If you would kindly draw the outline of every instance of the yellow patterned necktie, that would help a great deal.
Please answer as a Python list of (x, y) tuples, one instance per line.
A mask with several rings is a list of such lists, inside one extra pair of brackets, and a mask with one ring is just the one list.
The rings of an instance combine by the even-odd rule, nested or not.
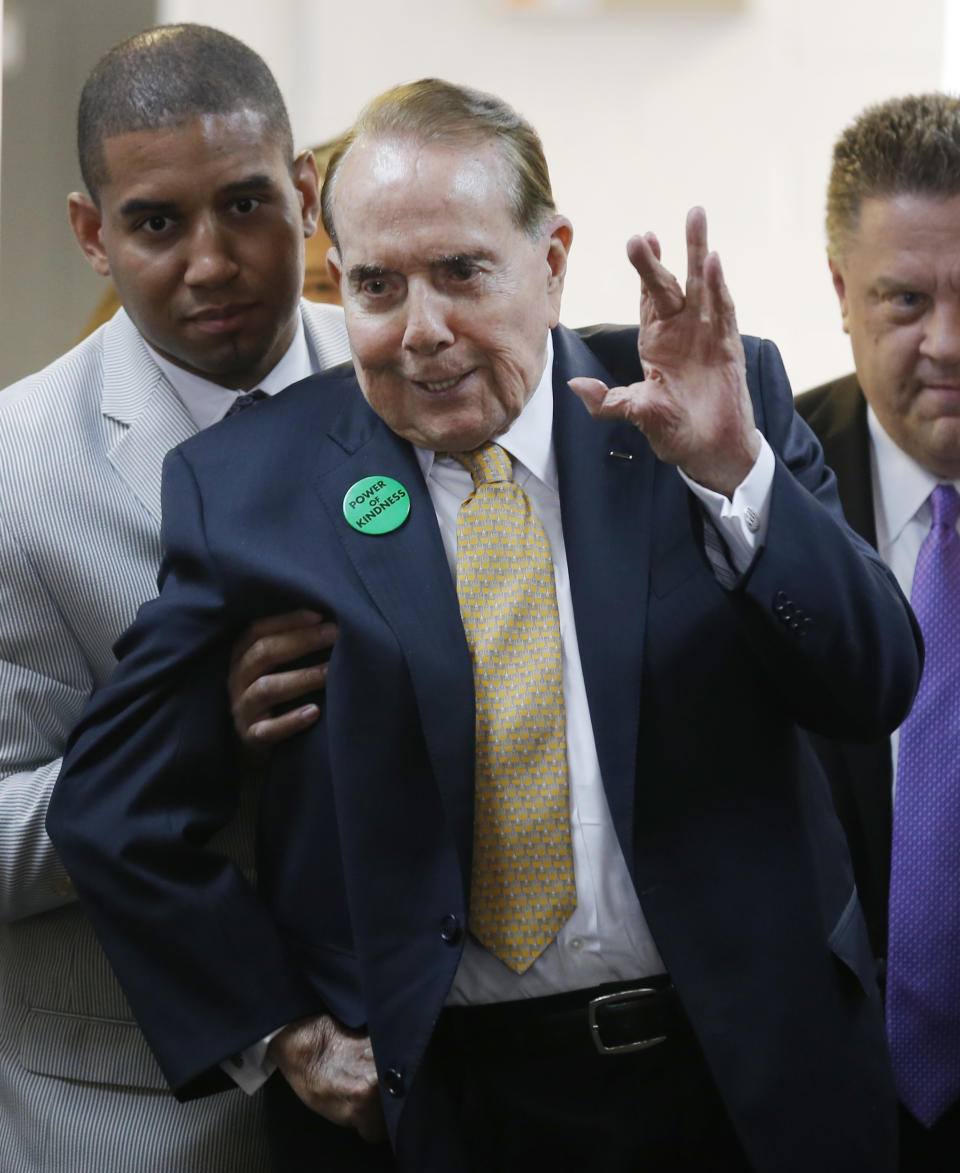
[(472, 473), (475, 490), (460, 507), (457, 525), (457, 588), (465, 631), (473, 660), (476, 703), (476, 756), (473, 855), (469, 925), (474, 937), (514, 971), (522, 974), (551, 942), (577, 906), (570, 829), (560, 634), (553, 571), (548, 540), (524, 490), (512, 481), (511, 457), (499, 446), (489, 442), (473, 452), (451, 454)]

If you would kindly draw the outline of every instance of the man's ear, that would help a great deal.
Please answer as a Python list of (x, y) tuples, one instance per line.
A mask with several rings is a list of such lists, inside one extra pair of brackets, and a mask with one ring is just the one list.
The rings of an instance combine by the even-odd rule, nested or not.
[(96, 272), (102, 276), (110, 276), (110, 265), (102, 243), (102, 221), (100, 211), (92, 199), (84, 193), (74, 192), (68, 196), (68, 213), (72, 228), (82, 250)]
[(305, 150), (295, 160), (293, 166), (293, 183), (299, 195), (305, 238), (313, 236), (317, 228), (320, 216), (319, 175), (315, 158), (310, 150)]
[(553, 328), (559, 322), (560, 308), (569, 252), (572, 244), (573, 232), (572, 224), (564, 216), (557, 216), (547, 223), (546, 231), (549, 235), (546, 260), (549, 268), (548, 285), (548, 301), (550, 312), (549, 328)]
[(840, 306), (844, 331), (849, 334), (848, 303), (846, 288), (846, 281), (842, 271), (834, 259), (828, 258), (829, 266), (834, 287), (837, 294)]

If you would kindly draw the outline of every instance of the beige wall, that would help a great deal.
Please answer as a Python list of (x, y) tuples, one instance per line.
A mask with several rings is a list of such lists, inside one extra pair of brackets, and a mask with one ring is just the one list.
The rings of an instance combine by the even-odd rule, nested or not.
[(957, 0), (915, 0), (908, 12), (898, 0), (736, 0), (672, 6), (670, 0), (616, 0), (611, 9), (591, 18), (535, 16), (514, 12), (504, 0), (162, 0), (42, 0), (4, 0), (30, 16), (29, 67), (4, 77), (3, 202), (0, 223), (0, 385), (50, 359), (69, 345), (99, 290), (65, 227), (65, 194), (78, 183), (72, 143), (76, 95), (94, 57), (116, 39), (154, 20), (202, 20), (234, 32), (264, 53), (288, 98), (299, 143), (329, 137), (350, 122), (363, 100), (396, 81), (437, 74), (495, 90), (528, 115), (544, 137), (558, 201), (577, 229), (563, 316), (569, 324), (635, 318), (636, 284), (622, 252), (628, 234), (651, 227), (660, 234), (668, 262), (682, 266), (682, 225), (685, 208), (698, 201), (709, 209), (713, 241), (724, 259), (743, 330), (772, 337), (780, 344), (797, 390), (850, 368), (823, 256), (822, 205), (832, 139), (866, 102), (940, 84), (945, 2), (956, 8)]
[(798, 391), (851, 367), (824, 261), (822, 206), (832, 141), (843, 125), (867, 103), (899, 92), (938, 87), (943, 56), (944, 0), (917, 0), (907, 9), (897, 0), (745, 0), (731, 8), (687, 3), (671, 12), (670, 0), (618, 1), (614, 10), (589, 19), (523, 17), (498, 0), (276, 0), (269, 6), (226, 0), (159, 0), (163, 19), (201, 19), (235, 32), (265, 52), (288, 96), (299, 142), (328, 137), (349, 122), (365, 99), (394, 82), (434, 73), (497, 91), (528, 115), (544, 137), (558, 203), (574, 222), (576, 233), (564, 309), (566, 323), (634, 318), (636, 284), (622, 247), (630, 232), (651, 229), (660, 234), (668, 261), (682, 264), (682, 221), (688, 205), (703, 202), (735, 296), (742, 330), (772, 337), (780, 344)]
[(2, 183), (0, 206), (0, 387), (54, 359), (72, 344), (99, 296), (103, 285), (84, 260), (69, 228), (66, 211), (66, 193), (81, 186), (75, 148), (75, 117), (80, 88), (93, 63), (114, 43), (155, 20), (155, 0), (4, 0), (8, 32), (3, 80)]

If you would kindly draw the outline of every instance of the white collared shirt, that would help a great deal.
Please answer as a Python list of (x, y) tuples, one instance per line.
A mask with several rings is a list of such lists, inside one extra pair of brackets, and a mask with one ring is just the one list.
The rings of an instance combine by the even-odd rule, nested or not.
[[(193, 372), (178, 366), (161, 354), (147, 342), (151, 355), (200, 431), (223, 418), (241, 392), (220, 385)], [(272, 395), (318, 371), (321, 367), (311, 352), (301, 314), (298, 314), (295, 336), (283, 356), (267, 375), (257, 384), (267, 395)]]
[[(871, 443), (871, 477), (878, 552), (893, 572), (904, 594), (909, 598), (919, 550), (930, 529), (932, 514), (928, 499), (936, 485), (943, 482), (908, 455), (884, 430), (872, 408), (868, 406), (867, 417)], [(953, 484), (960, 490), (960, 480)]]
[[(546, 995), (662, 973), (665, 967), (650, 933), (617, 839), (602, 782), (579, 653), (561, 517), (556, 461), (553, 442), (552, 341), (548, 336), (545, 368), (537, 387), (515, 423), (496, 441), (514, 458), (514, 481), (525, 490), (548, 538), (554, 569), (562, 652), (571, 831), (577, 892), (577, 908), (555, 939), (523, 975), (517, 975), (469, 936), (448, 1001), (452, 1004), (477, 1003)], [(762, 456), (732, 501), (685, 479), (726, 538), (737, 571), (745, 571), (765, 533), (774, 463), (773, 454), (764, 440)], [(456, 529), (458, 509), (474, 489), (470, 473), (452, 457), (437, 458), (432, 451), (417, 448), (417, 455), (436, 513), (451, 573), (456, 577)], [(752, 506), (763, 523), (750, 529), (743, 515)]]
[[(885, 431), (872, 407), (868, 405), (867, 416), (870, 439), (872, 493), (878, 552), (895, 576), (902, 591), (909, 599), (920, 548), (930, 529), (932, 514), (928, 498), (937, 484), (944, 482), (926, 469), (905, 452)], [(899, 742), (898, 730), (890, 737), (894, 767), (894, 791)], [(960, 491), (960, 481), (953, 481), (954, 486)]]

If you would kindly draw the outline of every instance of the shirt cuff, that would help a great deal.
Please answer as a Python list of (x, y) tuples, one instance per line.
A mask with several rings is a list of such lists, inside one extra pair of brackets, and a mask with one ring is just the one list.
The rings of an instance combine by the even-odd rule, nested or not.
[(271, 1041), (285, 1027), (279, 1027), (259, 1041), (237, 1054), (222, 1062), (219, 1067), (248, 1095), (253, 1095), (259, 1090), (276, 1069), (276, 1063), (267, 1057), (267, 1050)]
[(756, 553), (764, 544), (767, 531), (776, 459), (765, 437), (758, 431), (761, 443), (760, 450), (752, 468), (734, 492), (732, 499), (707, 488), (692, 480), (678, 468), (680, 476), (698, 499), (726, 543), (733, 566), (738, 574), (743, 574), (749, 567)]

